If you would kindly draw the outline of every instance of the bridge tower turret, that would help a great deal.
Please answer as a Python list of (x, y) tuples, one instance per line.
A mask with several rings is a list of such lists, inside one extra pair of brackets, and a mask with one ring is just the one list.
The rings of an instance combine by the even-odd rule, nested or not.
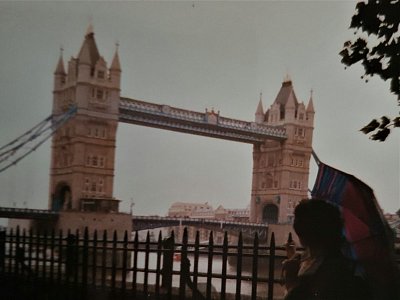
[[(312, 140), (314, 124), (314, 111), (312, 95), (306, 108), (304, 103), (298, 101), (294, 91), (292, 81), (287, 77), (282, 84), (281, 88), (275, 100), (265, 113), (262, 123), (274, 126), (281, 125), (286, 129), (287, 139), (283, 141), (267, 140), (263, 143), (254, 145), (253, 152), (253, 172), (250, 217), (251, 222), (274, 224), (285, 224), (293, 222), (293, 211), (296, 204), (303, 198), (307, 198), (308, 190), (309, 165), (312, 149)], [(260, 103), (256, 113), (256, 122), (260, 122)]]
[(113, 187), (116, 133), (118, 125), (118, 112), (120, 96), (120, 79), (121, 69), (117, 51), (109, 70), (106, 62), (99, 52), (96, 43), (92, 26), (89, 26), (77, 58), (71, 57), (68, 66), (68, 73), (65, 72), (62, 56), (61, 55), (54, 75), (53, 108), (53, 115), (59, 115), (66, 111), (71, 105), (77, 106), (77, 114), (55, 133), (52, 140), (52, 152), (51, 159), (49, 208), (58, 211), (118, 211), (118, 200), (113, 199)]

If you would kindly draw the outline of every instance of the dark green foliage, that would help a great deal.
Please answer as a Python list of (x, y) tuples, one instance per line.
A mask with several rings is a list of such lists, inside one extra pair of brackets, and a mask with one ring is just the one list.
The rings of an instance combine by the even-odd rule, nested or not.
[[(341, 62), (347, 66), (360, 62), (364, 68), (365, 74), (361, 77), (367, 82), (370, 77), (377, 75), (382, 79), (390, 81), (390, 91), (397, 96), (398, 103), (400, 106), (400, 34), (399, 30), (400, 18), (400, 0), (370, 0), (366, 1), (360, 1), (356, 6), (356, 12), (351, 21), (350, 27), (356, 30), (357, 38), (353, 41), (346, 41), (340, 54), (342, 58)], [(393, 119), (383, 116), (380, 122), (374, 120), (360, 130), (366, 134), (376, 131), (371, 136), (372, 140), (384, 141), (390, 133), (390, 127), (400, 127), (400, 116)], [(362, 33), (366, 33), (367, 37), (362, 36)]]

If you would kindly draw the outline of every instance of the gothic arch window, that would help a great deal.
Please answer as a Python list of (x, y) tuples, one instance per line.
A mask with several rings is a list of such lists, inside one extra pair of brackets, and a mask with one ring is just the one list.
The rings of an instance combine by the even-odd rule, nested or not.
[(100, 158), (99, 156), (99, 165), (100, 167), (104, 167), (104, 164), (105, 158), (101, 156)]
[(273, 178), (271, 174), (269, 173), (268, 172), (266, 179), (266, 188), (272, 188), (273, 186)]
[(98, 162), (98, 160), (97, 156), (94, 155), (92, 158), (92, 164), (93, 166), (97, 166)]
[(89, 178), (86, 178), (85, 181), (84, 191), (88, 192), (89, 190), (89, 186), (90, 182)]
[(106, 78), (105, 77), (105, 72), (103, 70), (99, 70), (97, 73), (97, 78), (102, 79)]
[(277, 224), (278, 222), (278, 211), (279, 211), (277, 206), (273, 204), (268, 204), (264, 206), (263, 210), (262, 219), (264, 223), (271, 224)]

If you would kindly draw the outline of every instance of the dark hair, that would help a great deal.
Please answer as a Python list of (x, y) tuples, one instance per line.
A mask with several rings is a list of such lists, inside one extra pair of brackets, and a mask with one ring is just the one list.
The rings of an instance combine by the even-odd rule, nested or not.
[(331, 204), (325, 201), (317, 199), (313, 199), (309, 200), (302, 200), (296, 207), (294, 213), (295, 217), (294, 222), (294, 230), (305, 245), (306, 246), (320, 246), (327, 250), (336, 251), (340, 249), (342, 242), (343, 221), (342, 221), (339, 209)]

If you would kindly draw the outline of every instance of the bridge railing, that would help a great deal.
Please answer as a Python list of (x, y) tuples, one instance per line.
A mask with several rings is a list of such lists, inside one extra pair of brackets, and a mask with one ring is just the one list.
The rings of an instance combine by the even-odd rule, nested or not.
[[(260, 245), (257, 234), (251, 244), (246, 244), (240, 234), (236, 243), (229, 243), (226, 233), (222, 244), (215, 244), (212, 231), (206, 245), (200, 244), (198, 232), (194, 243), (189, 243), (186, 229), (180, 242), (172, 235), (164, 239), (160, 233), (157, 240), (151, 240), (148, 233), (145, 241), (140, 241), (137, 233), (132, 240), (127, 231), (123, 237), (118, 237), (116, 232), (111, 236), (106, 232), (89, 234), (88, 229), (82, 234), (78, 232), (41, 234), (16, 230), (18, 231), (0, 232), (0, 277), (11, 283), (5, 287), (17, 296), (31, 295), (36, 294), (39, 299), (44, 290), (48, 298), (62, 298), (77, 292), (80, 299), (93, 299), (106, 292), (138, 299), (275, 299), (283, 294), (279, 278), (283, 249), (275, 246), (275, 240), (272, 234), (269, 246)], [(21, 282), (28, 284), (25, 290), (21, 289)]]
[[(207, 112), (203, 113), (174, 107), (168, 105), (164, 105), (126, 98), (121, 98), (120, 107), (125, 110), (130, 110), (173, 118), (180, 120), (184, 120), (203, 124), (208, 123)], [(225, 117), (222, 117), (218, 114), (215, 125), (222, 128), (241, 130), (245, 132), (251, 132), (256, 134), (272, 136), (280, 138), (286, 138), (286, 132), (284, 127), (280, 126), (270, 126), (253, 122), (244, 121)]]

